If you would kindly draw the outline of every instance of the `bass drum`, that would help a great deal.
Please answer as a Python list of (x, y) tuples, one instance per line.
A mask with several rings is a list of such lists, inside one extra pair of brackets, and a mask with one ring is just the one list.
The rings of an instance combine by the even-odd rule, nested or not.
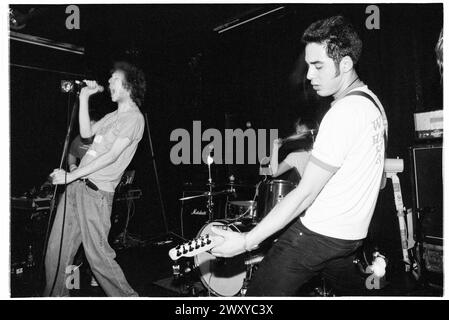
[[(245, 255), (243, 254), (230, 258), (218, 258), (208, 252), (202, 252), (194, 257), (194, 264), (200, 274), (200, 279), (203, 284), (210, 293), (216, 296), (235, 296), (239, 294), (243, 286), (246, 275)], [(225, 220), (216, 220), (204, 225), (196, 237), (206, 236), (204, 235), (209, 234), (212, 236), (216, 235), (211, 229), (212, 226), (238, 232), (244, 232), (249, 231), (252, 226), (250, 225), (240, 223), (230, 224)]]
[(259, 194), (258, 201), (257, 216), (257, 220), (260, 221), (291, 191), (297, 186), (290, 181), (280, 180), (271, 180), (261, 184)]

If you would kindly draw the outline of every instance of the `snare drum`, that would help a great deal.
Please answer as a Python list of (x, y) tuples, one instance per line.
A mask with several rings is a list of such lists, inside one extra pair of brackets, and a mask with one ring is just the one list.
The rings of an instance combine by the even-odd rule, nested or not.
[(262, 220), (285, 196), (297, 186), (290, 181), (280, 180), (270, 180), (260, 186), (261, 190), (259, 191), (258, 208), (258, 221)]
[[(245, 263), (245, 255), (243, 254), (230, 258), (218, 258), (208, 252), (202, 252), (194, 257), (194, 264), (200, 274), (200, 279), (204, 286), (215, 296), (234, 296), (239, 294), (243, 286), (246, 275), (246, 271), (247, 267)], [(215, 235), (211, 229), (212, 226), (222, 228), (226, 228), (227, 222), (226, 220), (216, 220), (204, 225), (197, 237), (205, 236), (206, 234)], [(232, 231), (241, 232), (249, 231), (252, 226), (240, 223), (241, 224), (230, 224), (227, 228)]]
[(247, 219), (252, 220), (256, 218), (256, 214), (257, 203), (251, 199), (247, 201), (231, 201), (227, 202), (225, 214), (225, 219)]

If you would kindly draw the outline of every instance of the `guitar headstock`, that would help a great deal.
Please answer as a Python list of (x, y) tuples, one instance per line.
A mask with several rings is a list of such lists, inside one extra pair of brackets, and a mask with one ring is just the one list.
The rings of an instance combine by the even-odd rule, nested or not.
[(192, 257), (198, 254), (209, 250), (216, 246), (217, 246), (224, 242), (224, 238), (220, 236), (211, 236), (207, 234), (197, 238), (173, 248), (169, 251), (169, 255), (172, 260), (176, 260), (182, 257)]

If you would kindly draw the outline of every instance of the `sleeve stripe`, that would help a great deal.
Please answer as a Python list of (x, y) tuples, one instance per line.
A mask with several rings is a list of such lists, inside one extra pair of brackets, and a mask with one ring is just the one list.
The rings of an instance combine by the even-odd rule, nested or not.
[(338, 171), (339, 167), (336, 167), (328, 164), (320, 160), (313, 155), (312, 156), (311, 154), (309, 162), (310, 161), (322, 168), (332, 173), (334, 173)]

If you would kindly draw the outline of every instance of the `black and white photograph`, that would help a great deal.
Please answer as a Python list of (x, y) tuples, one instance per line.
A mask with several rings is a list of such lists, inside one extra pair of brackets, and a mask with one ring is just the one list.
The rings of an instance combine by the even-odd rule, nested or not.
[[(8, 159), (2, 170), (9, 170), (4, 213), (9, 233), (3, 262), (7, 263), (7, 294), (14, 299), (138, 299), (159, 298), (192, 301), (233, 299), (254, 307), (231, 312), (273, 314), (270, 304), (260, 304), (259, 297), (274, 299), (445, 299), (443, 192), (443, 3), (177, 3), (111, 3), (7, 4), (6, 64), (8, 107), (4, 118)], [(174, 315), (210, 315), (221, 310), (208, 307), (191, 310), (187, 302), (170, 311)]]

